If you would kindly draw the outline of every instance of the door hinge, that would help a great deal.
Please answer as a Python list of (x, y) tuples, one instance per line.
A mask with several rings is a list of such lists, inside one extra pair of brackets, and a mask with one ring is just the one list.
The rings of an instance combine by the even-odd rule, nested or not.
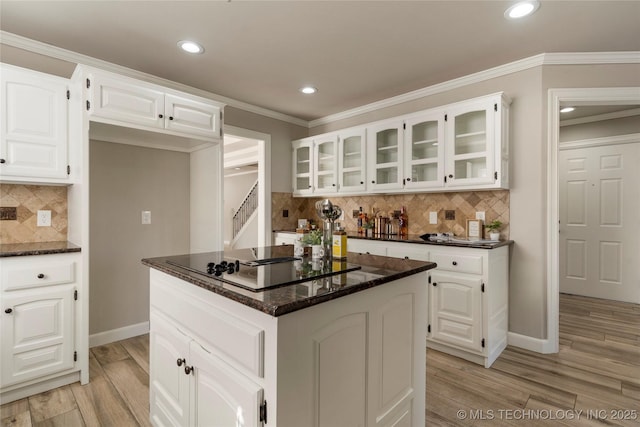
[(498, 107), (496, 102), (494, 105), (494, 111), (498, 112), (496, 111), (498, 111)]
[(494, 173), (494, 180), (498, 180), (498, 173), (496, 170)]
[(77, 361), (77, 351), (74, 351), (73, 358), (74, 362)]
[(481, 341), (481, 345), (483, 349), (485, 346), (485, 340), (484, 337)]
[(448, 121), (448, 116), (449, 115), (445, 114), (444, 119), (445, 122)]
[(70, 165), (67, 165), (67, 175), (70, 175), (71, 172)]
[(90, 80), (88, 77), (86, 80), (86, 88), (89, 89), (91, 85)]
[(86, 110), (89, 111), (90, 109), (90, 102), (88, 99), (86, 102)]
[(66, 96), (69, 101), (70, 98), (70, 90), (67, 90), (66, 92)]
[(260, 405), (259, 410), (259, 421), (264, 422), (264, 424), (267, 424), (267, 402), (266, 400)]
[(485, 291), (485, 285), (486, 284), (482, 283), (481, 288), (481, 292), (484, 293)]
[(428, 328), (428, 333), (431, 333), (431, 326), (429, 323)]
[(76, 300), (77, 302), (78, 298), (78, 291), (76, 290), (74, 290), (74, 300)]

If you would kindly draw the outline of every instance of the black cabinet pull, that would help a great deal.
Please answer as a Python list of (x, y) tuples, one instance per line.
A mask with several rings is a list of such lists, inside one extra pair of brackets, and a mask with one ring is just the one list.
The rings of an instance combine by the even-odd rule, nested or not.
[(457, 262), (455, 261), (453, 261), (452, 264), (453, 266), (457, 266)]
[(189, 366), (185, 366), (184, 370), (186, 375), (190, 375), (194, 370), (194, 368)]
[(436, 281), (435, 283), (434, 281), (433, 286), (436, 287), (437, 285)]
[(337, 184), (332, 184), (333, 187), (337, 186), (335, 185)]
[(173, 116), (169, 116), (169, 120), (174, 120)]
[(361, 186), (363, 184), (365, 183), (362, 181), (360, 181)]
[(37, 275), (38, 280), (39, 279), (43, 279), (45, 276), (45, 275), (41, 273)]
[(411, 181), (411, 178), (406, 178), (406, 181)]
[(371, 183), (374, 184), (375, 184), (375, 180), (372, 180)]
[(7, 308), (6, 310), (5, 308), (5, 313), (10, 314), (11, 314), (13, 310), (11, 308)]
[(6, 160), (4, 159), (0, 159), (0, 164), (5, 164), (6, 162)]
[(448, 177), (450, 178), (453, 178), (453, 175), (451, 174), (450, 173)]
[(159, 114), (159, 118), (163, 119), (162, 118), (164, 117), (163, 114)]
[(181, 364), (186, 364), (186, 359), (182, 358), (183, 359), (178, 358), (177, 361), (177, 366), (179, 367), (183, 365)]

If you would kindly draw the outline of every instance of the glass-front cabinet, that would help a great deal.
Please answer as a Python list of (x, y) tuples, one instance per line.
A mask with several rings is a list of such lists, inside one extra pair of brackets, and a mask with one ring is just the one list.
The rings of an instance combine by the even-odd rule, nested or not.
[(402, 189), (403, 185), (403, 120), (394, 120), (377, 123), (367, 127), (368, 170), (368, 187), (371, 191), (376, 192), (398, 189)]
[(313, 146), (311, 137), (292, 142), (293, 154), (293, 195), (308, 195), (312, 194), (313, 190)]
[(339, 161), (338, 165), (339, 185), (339, 190), (341, 193), (362, 192), (366, 190), (366, 153), (365, 146), (366, 142), (365, 137), (366, 132), (363, 126), (358, 128), (348, 129), (340, 132), (338, 142)]
[(320, 194), (333, 193), (338, 192), (338, 181), (337, 177), (338, 171), (338, 151), (337, 134), (326, 134), (313, 138), (314, 156), (314, 186), (314, 193)]
[(444, 115), (439, 112), (425, 114), (405, 119), (405, 144), (404, 189), (418, 189), (438, 187), (442, 187), (444, 183)]
[(497, 173), (494, 166), (495, 139), (494, 130), (495, 115), (497, 111), (497, 103), (485, 100), (457, 105), (447, 111), (446, 138), (446, 183), (447, 187), (460, 186), (465, 186), (481, 184), (491, 184), (495, 182)]

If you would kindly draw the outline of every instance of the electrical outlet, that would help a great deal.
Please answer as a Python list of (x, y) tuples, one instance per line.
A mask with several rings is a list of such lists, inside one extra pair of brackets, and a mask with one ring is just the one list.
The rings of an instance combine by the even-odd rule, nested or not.
[(144, 226), (145, 225), (151, 224), (151, 211), (142, 211), (141, 214), (141, 222)]
[(437, 224), (438, 222), (438, 217), (437, 212), (432, 212), (429, 212), (429, 224)]
[(445, 210), (445, 220), (455, 220), (455, 210)]
[(40, 227), (50, 227), (51, 225), (51, 211), (49, 210), (38, 210), (37, 213), (37, 226)]
[(289, 215), (289, 211), (286, 209), (285, 209), (281, 212), (283, 212), (282, 214), (284, 218), (287, 218)]
[(485, 221), (485, 212), (483, 211), (477, 211), (475, 214), (475, 218), (476, 220), (480, 220)]
[(359, 216), (359, 210), (352, 210), (352, 217), (353, 219), (357, 219)]

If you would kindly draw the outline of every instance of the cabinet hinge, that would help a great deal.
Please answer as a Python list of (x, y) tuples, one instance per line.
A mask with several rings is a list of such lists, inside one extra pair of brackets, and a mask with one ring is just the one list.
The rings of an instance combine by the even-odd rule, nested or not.
[(78, 298), (78, 291), (76, 290), (74, 290), (74, 300), (76, 300), (77, 302)]
[(77, 361), (77, 351), (74, 351), (73, 358), (74, 362)]
[(431, 326), (429, 323), (428, 328), (428, 333), (431, 333)]
[(482, 283), (481, 288), (481, 292), (484, 293), (485, 291), (485, 285), (486, 284)]
[(86, 102), (86, 110), (89, 111), (90, 109), (90, 102), (88, 99)]
[(259, 410), (259, 421), (264, 422), (262, 423), (267, 424), (267, 402), (266, 400), (260, 405)]
[(70, 175), (71, 169), (70, 170), (70, 165), (67, 165), (67, 175)]
[(498, 180), (498, 173), (496, 170), (494, 173), (494, 179), (497, 180)]
[(445, 122), (448, 121), (448, 116), (449, 115), (445, 114), (444, 119)]
[(481, 345), (483, 349), (485, 346), (485, 340), (484, 337), (481, 341)]
[(430, 284), (432, 282), (431, 277), (429, 274), (428, 279), (428, 283)]
[(67, 98), (69, 101), (70, 97), (70, 90), (67, 90), (66, 93)]
[(447, 183), (447, 177), (445, 174), (444, 179), (444, 183)]
[(86, 88), (89, 89), (91, 85), (90, 80), (88, 77), (86, 80)]
[(406, 129), (406, 123), (403, 123), (403, 129)]
[(496, 102), (494, 105), (494, 111), (498, 112), (496, 111), (498, 111), (498, 107)]

